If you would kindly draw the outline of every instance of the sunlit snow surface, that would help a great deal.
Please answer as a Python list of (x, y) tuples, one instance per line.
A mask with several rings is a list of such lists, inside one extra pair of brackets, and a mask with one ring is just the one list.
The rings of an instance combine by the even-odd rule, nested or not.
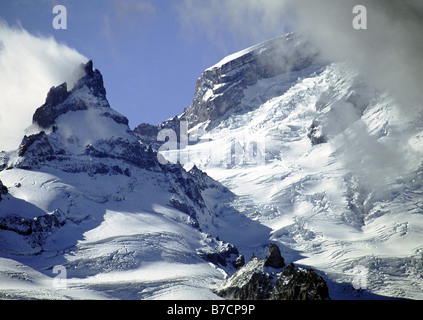
[[(188, 215), (168, 205), (174, 194), (170, 190), (168, 177), (163, 173), (134, 168), (131, 175), (90, 175), (83, 173), (66, 173), (52, 167), (42, 167), (38, 170), (13, 169), (0, 171), (0, 180), (9, 188), (9, 192), (0, 203), (0, 218), (10, 213), (28, 219), (53, 214), (59, 207), (67, 219), (65, 225), (48, 235), (41, 247), (8, 230), (0, 231), (0, 298), (19, 299), (219, 299), (212, 291), (228, 277), (227, 271), (201, 259), (197, 251), (215, 246), (213, 236), (234, 244), (248, 261), (250, 255), (263, 256), (270, 240), (279, 243), (285, 261), (314, 268), (328, 283), (331, 297), (335, 299), (378, 299), (386, 297), (422, 299), (423, 235), (422, 171), (423, 125), (422, 116), (404, 117), (387, 94), (371, 89), (344, 65), (333, 64), (326, 67), (316, 66), (294, 73), (263, 80), (245, 90), (242, 105), (237, 112), (226, 116), (197, 143), (182, 151), (189, 161), (182, 164), (189, 170), (194, 164), (234, 192), (235, 198), (209, 188), (202, 193), (210, 215), (199, 216), (201, 231), (190, 224)], [(85, 144), (87, 125), (71, 122), (77, 113), (69, 113), (63, 121), (69, 124), (70, 134), (66, 137)], [(327, 143), (312, 145), (309, 135), (311, 124), (317, 120), (321, 124), (318, 128), (327, 139)], [(63, 266), (66, 271), (66, 282), (57, 282), (59, 274), (54, 272), (54, 266)], [(120, 126), (108, 129), (105, 136), (126, 134)], [(358, 278), (360, 287), (359, 291), (352, 289)], [(164, 156), (172, 160), (172, 152), (164, 152)], [(204, 123), (196, 126), (192, 131), (208, 125)], [(75, 154), (80, 146), (75, 143)]]
[[(189, 225), (188, 215), (168, 206), (171, 195), (158, 174), (142, 170), (134, 170), (133, 177), (100, 175), (92, 177), (82, 174), (67, 174), (56, 170), (46, 169), (51, 172), (36, 172), (14, 169), (1, 173), (1, 181), (12, 186), (2, 202), (2, 212), (14, 212), (18, 215), (29, 219), (51, 212), (52, 208), (68, 208), (66, 215), (69, 220), (64, 226), (50, 235), (41, 248), (32, 244), (13, 232), (3, 230), (0, 235), (2, 250), (0, 273), (1, 279), (0, 294), (2, 298), (70, 299), (217, 299), (210, 289), (226, 277), (226, 273), (200, 258), (196, 253), (197, 248), (207, 248), (210, 241), (205, 234)], [(57, 287), (53, 285), (58, 273), (54, 273), (53, 266), (64, 266), (66, 270), (66, 287)]]
[[(239, 196), (232, 204), (236, 209), (271, 229), (271, 240), (279, 242), (286, 260), (313, 267), (323, 273), (329, 284), (332, 297), (343, 299), (397, 297), (423, 299), (423, 281), (421, 277), (423, 264), (423, 227), (422, 168), (421, 163), (423, 148), (421, 115), (403, 115), (386, 93), (375, 91), (344, 65), (333, 64), (323, 68), (318, 68), (288, 85), (289, 89), (284, 94), (265, 101), (253, 111), (230, 115), (203, 137), (200, 142), (183, 151), (190, 160), (184, 165), (188, 168), (195, 164)], [(244, 105), (250, 106), (250, 97), (268, 96), (268, 83), (282, 87), (287, 84), (284, 76), (261, 81), (245, 91)], [(313, 146), (308, 135), (312, 122), (317, 119), (323, 124), (321, 129), (329, 142)], [(352, 285), (359, 275), (364, 281), (360, 291), (353, 290)], [(257, 160), (257, 152), (265, 150), (266, 163)], [(234, 159), (234, 144), (239, 143), (240, 150)], [(231, 240), (236, 245), (242, 246), (242, 241)]]

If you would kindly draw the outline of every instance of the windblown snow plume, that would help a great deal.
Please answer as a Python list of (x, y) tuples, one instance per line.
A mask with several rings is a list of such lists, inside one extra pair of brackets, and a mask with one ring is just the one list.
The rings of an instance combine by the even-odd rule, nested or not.
[[(213, 0), (204, 6), (198, 6), (191, 0), (185, 0), (181, 14), (181, 19), (187, 31), (195, 25), (197, 33), (202, 32), (212, 40), (223, 41), (219, 38), (222, 25), (232, 33), (234, 39), (249, 39), (254, 42), (259, 38), (266, 39), (282, 34), (287, 30), (295, 31), (308, 37), (321, 52), (322, 58), (329, 61), (345, 63), (376, 89), (389, 95), (398, 121), (396, 135), (390, 135), (390, 141), (378, 141), (360, 121), (350, 128), (341, 142), (344, 146), (344, 158), (354, 172), (376, 187), (383, 186), (386, 178), (390, 180), (408, 170), (408, 162), (416, 158), (416, 153), (421, 155), (422, 150), (407, 149), (407, 142), (422, 129), (415, 123), (423, 109), (423, 35), (423, 5), (421, 1), (415, 0), (398, 1), (392, 0), (324, 0), (320, 1), (300, 0), (269, 1)], [(359, 119), (347, 112), (350, 108), (344, 104), (326, 125), (335, 126), (346, 121)], [(358, 4), (366, 8), (367, 29), (354, 29), (353, 20), (358, 16), (353, 10)]]
[[(400, 2), (391, 0), (387, 1), (376, 0), (356, 1), (323, 0), (318, 2), (306, 1), (298, 1), (296, 5), (301, 28), (310, 34), (325, 56), (332, 60), (345, 62), (362, 76), (365, 80), (378, 89), (387, 92), (392, 100), (392, 105), (397, 121), (397, 128), (390, 130), (389, 139), (377, 140), (371, 136), (369, 127), (365, 127), (360, 122), (351, 128), (350, 134), (345, 136), (345, 157), (355, 173), (359, 175), (364, 182), (379, 189), (388, 181), (401, 176), (409, 170), (410, 162), (423, 151), (409, 148), (408, 141), (415, 135), (420, 136), (421, 127), (416, 121), (423, 110), (423, 93), (421, 89), (423, 81), (423, 5), (421, 1), (409, 0)], [(357, 30), (353, 27), (352, 21), (356, 15), (352, 9), (357, 5), (364, 5), (367, 12), (367, 29)]]
[(52, 86), (57, 86), (65, 81), (70, 89), (82, 74), (78, 74), (80, 64), (88, 60), (73, 49), (58, 43), (51, 37), (35, 36), (20, 28), (13, 28), (4, 23), (0, 23), (0, 138), (0, 150), (8, 151), (17, 147), (23, 136), (25, 131), (31, 124), (35, 109), (44, 103), (45, 95)]
[[(365, 76), (378, 88), (389, 90), (403, 110), (402, 115), (413, 117), (415, 111), (423, 109), (423, 94), (421, 87), (423, 80), (423, 2), (415, 0), (397, 1), (393, 0), (385, 1), (380, 0), (348, 1), (322, 0), (324, 1), (296, 1), (297, 11), (300, 25), (311, 34), (324, 53), (332, 58), (347, 62), (361, 74)], [(357, 30), (353, 28), (352, 23), (354, 16), (352, 9), (358, 4), (366, 6), (367, 12), (367, 29)]]
[[(288, 30), (299, 30), (309, 35), (328, 58), (349, 63), (357, 71), (367, 77), (377, 88), (390, 90), (397, 100), (405, 110), (404, 115), (409, 115), (417, 109), (422, 109), (423, 94), (421, 87), (423, 80), (423, 3), (418, 0), (397, 1), (393, 0), (329, 0), (315, 1), (305, 0), (262, 1), (244, 0), (212, 0), (201, 6), (192, 0), (184, 0), (180, 13), (182, 24), (188, 30), (203, 33), (211, 39), (217, 42), (223, 28), (230, 31), (235, 39), (256, 42), (283, 34)], [(352, 9), (357, 5), (364, 5), (367, 10), (367, 30), (356, 30), (352, 23), (355, 16)]]

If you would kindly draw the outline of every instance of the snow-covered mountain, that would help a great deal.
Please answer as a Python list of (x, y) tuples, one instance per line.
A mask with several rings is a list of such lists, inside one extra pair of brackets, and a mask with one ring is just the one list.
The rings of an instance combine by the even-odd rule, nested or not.
[[(32, 126), (15, 151), (0, 152), (0, 298), (84, 299), (219, 299), (223, 297), (243, 297), (246, 289), (249, 297), (257, 297), (256, 280), (266, 279), (264, 287), (270, 297), (326, 297), (326, 283), (331, 299), (422, 298), (423, 239), (422, 168), (421, 162), (423, 127), (420, 115), (405, 118), (389, 93), (375, 89), (345, 64), (324, 61), (309, 40), (290, 34), (252, 47), (227, 57), (205, 71), (198, 80), (192, 105), (182, 113), (156, 126), (142, 124), (131, 131), (126, 117), (113, 110), (108, 103), (101, 73), (94, 69), (91, 61), (82, 66), (83, 76), (69, 92), (66, 84), (51, 88), (44, 105), (35, 112)], [(266, 265), (275, 247), (280, 248), (283, 265)]]
[[(278, 244), (286, 261), (317, 269), (328, 282), (331, 298), (351, 299), (387, 297), (421, 299), (423, 290), (422, 272), (423, 264), (422, 142), (423, 130), (422, 114), (404, 115), (390, 93), (374, 88), (346, 64), (323, 61), (310, 43), (292, 33), (229, 56), (205, 71), (198, 80), (192, 105), (182, 114), (163, 123), (157, 128), (179, 128), (178, 122), (183, 125), (188, 137), (186, 147), (179, 150), (162, 145), (159, 152), (170, 161), (179, 161), (188, 169), (194, 165), (225, 186), (236, 195), (230, 205), (238, 212), (270, 229), (270, 240)], [(242, 249), (244, 239), (229, 238), (229, 242)], [(255, 252), (262, 257), (266, 252)]]
[[(141, 143), (128, 126), (128, 120), (110, 107), (107, 101), (102, 76), (90, 61), (83, 67), (84, 75), (69, 92), (66, 83), (51, 89), (43, 106), (36, 110), (33, 119), (32, 135), (25, 136), (17, 150), (1, 154), (0, 189), (0, 298), (25, 299), (90, 299), (143, 299), (182, 298), (213, 299), (220, 298), (211, 290), (238, 266), (242, 256), (234, 245), (216, 238), (217, 228), (231, 232), (215, 213), (214, 205), (226, 212), (225, 205), (234, 195), (226, 188), (196, 168), (186, 171), (179, 165), (159, 165), (156, 152)], [(241, 225), (256, 224), (231, 208), (231, 219)], [(266, 238), (269, 229), (256, 223), (257, 237)], [(234, 233), (246, 233), (246, 227), (241, 227)]]

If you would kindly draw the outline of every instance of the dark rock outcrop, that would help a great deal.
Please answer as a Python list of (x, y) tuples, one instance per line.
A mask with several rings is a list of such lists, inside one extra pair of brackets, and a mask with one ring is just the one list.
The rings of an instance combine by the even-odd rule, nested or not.
[(85, 154), (93, 157), (100, 158), (104, 158), (119, 159), (139, 167), (145, 167), (146, 162), (147, 158), (147, 154), (140, 144), (135, 144), (121, 137), (111, 137), (110, 139), (104, 140), (99, 140), (92, 144), (87, 145), (85, 150)]
[(272, 243), (271, 242), (268, 252), (268, 254), (264, 261), (264, 266), (267, 267), (271, 267), (277, 269), (281, 268), (285, 266), (284, 260), (282, 256), (279, 248), (276, 244)]
[(56, 120), (60, 115), (70, 111), (87, 110), (88, 107), (82, 102), (78, 103), (65, 103), (71, 93), (67, 89), (67, 83), (63, 83), (63, 84), (57, 87), (52, 87), (49, 92), (46, 99), (45, 104), (36, 110), (33, 116), (33, 122), (43, 129), (47, 129), (53, 126)]
[(198, 253), (201, 258), (218, 266), (223, 267), (231, 266), (236, 269), (237, 269), (245, 265), (245, 261), (244, 256), (240, 254), (237, 248), (233, 244), (223, 242), (218, 239), (214, 239), (217, 243), (215, 251), (209, 251), (199, 250)]
[(197, 81), (194, 98), (190, 107), (186, 109), (183, 115), (189, 123), (189, 127), (192, 127), (199, 123), (210, 120), (212, 125), (213, 121), (217, 120), (224, 116), (229, 110), (237, 111), (245, 95), (244, 89), (255, 84), (262, 79), (268, 79), (283, 74), (288, 74), (305, 69), (317, 62), (319, 56), (318, 50), (311, 45), (307, 40), (301, 38), (297, 35), (291, 34), (273, 39), (251, 48), (227, 61), (223, 61), (217, 65), (206, 70)]
[(3, 185), (2, 181), (0, 180), (0, 202), (2, 199), (1, 195), (2, 197), (2, 195), (6, 195), (8, 193), (8, 189), (7, 187)]
[(14, 232), (22, 236), (28, 237), (33, 246), (42, 246), (47, 236), (64, 226), (68, 220), (61, 210), (56, 210), (52, 213), (39, 216), (33, 219), (28, 219), (15, 215), (10, 215), (0, 218), (0, 230), (5, 230)]
[(316, 273), (313, 269), (305, 269), (297, 267), (293, 264), (285, 265), (279, 249), (275, 244), (271, 244), (267, 257), (264, 259), (253, 257), (246, 265), (239, 269), (224, 283), (222, 287), (214, 291), (221, 297), (232, 300), (326, 300), (330, 299), (327, 285), (323, 278)]
[(84, 87), (87, 87), (92, 95), (99, 98), (104, 99), (106, 98), (106, 90), (104, 84), (103, 77), (99, 70), (93, 68), (93, 64), (92, 59), (82, 66), (85, 72), (85, 76), (80, 79), (76, 84), (72, 90), (78, 90)]
[(143, 136), (153, 137), (157, 138), (157, 135), (159, 131), (158, 126), (153, 125), (151, 124), (143, 123), (135, 127), (133, 131), (138, 135)]
[(63, 83), (63, 84), (56, 87), (52, 87), (49, 92), (46, 99), (45, 104), (46, 105), (53, 106), (58, 105), (62, 103), (67, 99), (70, 94), (70, 93), (67, 88), (67, 83)]
[(281, 273), (277, 276), (276, 282), (271, 293), (270, 299), (275, 300), (329, 300), (329, 294), (327, 285), (323, 278), (316, 273), (313, 269), (301, 269), (297, 268), (291, 263), (285, 267)]
[(322, 127), (321, 123), (317, 120), (314, 120), (308, 130), (308, 134), (307, 135), (311, 142), (313, 146), (316, 145), (325, 143), (328, 141), (326, 136), (322, 133)]
[(74, 92), (84, 92), (101, 102), (96, 106), (106, 108), (107, 111), (102, 114), (111, 118), (118, 123), (128, 124), (129, 122), (127, 118), (112, 111), (106, 98), (106, 91), (104, 87), (103, 78), (101, 74), (97, 69), (93, 71), (93, 64), (91, 60), (81, 67), (86, 74), (81, 78), (78, 81), (71, 91), (68, 92), (67, 83), (64, 83), (56, 87), (52, 87), (49, 92), (46, 99), (45, 104), (36, 110), (33, 116), (33, 123), (44, 129), (49, 129), (55, 124), (55, 120), (61, 115), (71, 111), (87, 110), (89, 107), (87, 102), (82, 98), (75, 97)]
[(146, 145), (151, 146), (154, 150), (158, 150), (158, 149), (163, 142), (158, 142), (157, 139), (159, 131), (159, 127), (151, 124), (143, 123), (135, 127), (133, 131), (141, 142)]
[(50, 143), (46, 134), (43, 130), (40, 133), (28, 136), (24, 136), (24, 137), (19, 147), (18, 151), (18, 155), (21, 157), (28, 155), (42, 157), (54, 154), (54, 150)]
[(101, 112), (100, 116), (113, 119), (116, 123), (120, 124), (129, 125), (129, 121), (128, 118), (122, 115), (115, 112), (114, 113), (107, 111), (102, 113)]

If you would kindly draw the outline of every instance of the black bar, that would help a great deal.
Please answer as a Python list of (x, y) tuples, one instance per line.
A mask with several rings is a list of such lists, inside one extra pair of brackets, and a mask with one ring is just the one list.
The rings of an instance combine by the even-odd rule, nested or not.
[(131, 319), (150, 319), (154, 320), (171, 319), (266, 319), (268, 315), (275, 319), (281, 319), (292, 317), (303, 319), (307, 317), (340, 319), (348, 316), (368, 318), (375, 315), (379, 318), (384, 315), (390, 316), (401, 310), (411, 316), (413, 312), (421, 310), (423, 306), (423, 301), (400, 300), (396, 301), (276, 301), (229, 301), (225, 300), (207, 301), (195, 301), (191, 300), (183, 301), (59, 301), (8, 301), (2, 300), (0, 304), (0, 309), (14, 317), (36, 316), (41, 319), (50, 318), (56, 318), (60, 316), (76, 316), (80, 317), (94, 316), (96, 320), (101, 316), (109, 316), (117, 315), (120, 320), (130, 315)]

